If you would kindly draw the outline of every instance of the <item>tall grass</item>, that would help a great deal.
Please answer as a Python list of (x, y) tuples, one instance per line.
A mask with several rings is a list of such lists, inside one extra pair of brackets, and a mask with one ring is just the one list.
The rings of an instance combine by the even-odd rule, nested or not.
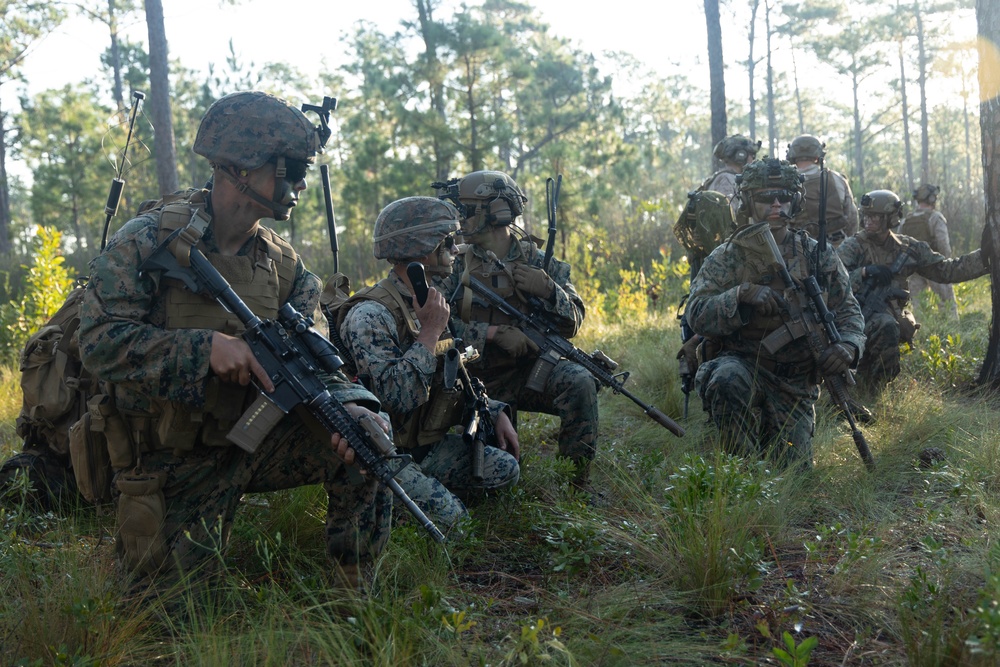
[[(1000, 448), (996, 397), (974, 389), (975, 363), (984, 353), (990, 294), (977, 282), (963, 287), (958, 325), (930, 309), (900, 378), (880, 395), (863, 397), (879, 421), (865, 428), (878, 467), (866, 472), (844, 424), (826, 401), (819, 402), (812, 471), (783, 473), (720, 453), (697, 396), (692, 396), (685, 439), (674, 438), (623, 397), (601, 392), (601, 436), (589, 493), (573, 490), (571, 465), (555, 457), (557, 421), (544, 415), (519, 415), (523, 453), (522, 484), (472, 505), (467, 537), (438, 548), (405, 516), (399, 516), (387, 549), (376, 564), (368, 591), (363, 596), (340, 589), (322, 548), (325, 494), (318, 487), (250, 497), (237, 514), (233, 542), (212, 582), (135, 592), (113, 563), (113, 518), (83, 507), (52, 516), (13, 506), (0, 510), (0, 665), (616, 665), (779, 664), (776, 651), (817, 642), (807, 660), (810, 665), (996, 665), (1000, 633), (1000, 552), (994, 543), (1000, 510)], [(618, 304), (631, 304), (628, 317), (592, 317), (578, 346), (605, 351), (632, 373), (627, 385), (638, 395), (679, 420), (683, 404), (674, 356), (680, 340), (672, 311), (643, 312), (637, 287)], [(20, 405), (16, 374), (9, 366), (0, 373), (0, 450), (17, 449), (12, 426)], [(932, 446), (944, 456), (926, 458)]]

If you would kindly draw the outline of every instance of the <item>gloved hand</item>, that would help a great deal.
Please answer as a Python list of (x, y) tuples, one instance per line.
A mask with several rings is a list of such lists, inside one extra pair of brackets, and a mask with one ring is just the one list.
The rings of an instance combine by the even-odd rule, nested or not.
[(508, 325), (498, 325), (491, 341), (505, 351), (511, 356), (516, 357), (526, 356), (530, 354), (537, 353), (539, 349), (536, 344), (527, 337), (521, 330), (516, 327)]
[(877, 287), (884, 287), (889, 285), (892, 281), (892, 273), (888, 266), (882, 265), (873, 265), (866, 265), (863, 270), (865, 279), (873, 282)]
[(828, 346), (821, 355), (817, 363), (821, 374), (826, 375), (839, 375), (845, 372), (850, 366), (854, 360), (854, 351), (848, 344), (842, 343), (836, 343)]
[(555, 289), (555, 283), (544, 270), (524, 264), (515, 264), (513, 272), (513, 276), (516, 287), (523, 292), (534, 295), (546, 300), (551, 298)]
[(747, 282), (740, 285), (738, 295), (738, 301), (752, 307), (760, 314), (764, 316), (771, 316), (776, 314), (786, 305), (783, 296), (768, 286), (754, 284)]

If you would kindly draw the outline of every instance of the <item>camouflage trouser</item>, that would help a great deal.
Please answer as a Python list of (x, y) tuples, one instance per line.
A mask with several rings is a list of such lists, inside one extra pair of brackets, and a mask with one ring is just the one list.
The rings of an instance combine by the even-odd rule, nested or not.
[[(375, 480), (355, 474), (336, 457), (329, 439), (319, 439), (296, 414), (290, 414), (280, 421), (252, 455), (235, 446), (216, 447), (198, 446), (179, 457), (167, 450), (143, 454), (142, 465), (144, 472), (165, 474), (164, 494), (166, 515), (162, 531), (167, 551), (166, 569), (190, 571), (227, 544), (237, 506), (244, 493), (272, 491), (322, 483), (328, 494), (326, 529), (327, 550), (333, 558), (344, 564), (369, 561), (380, 552), (388, 537), (391, 519), (391, 493)], [(118, 472), (116, 478), (129, 472)]]
[(948, 283), (939, 283), (929, 280), (918, 274), (911, 274), (908, 279), (908, 288), (910, 292), (912, 302), (916, 303), (920, 294), (925, 288), (929, 288), (939, 299), (938, 306), (939, 312), (950, 314), (953, 318), (957, 318), (957, 302), (952, 284)]
[(894, 316), (887, 312), (876, 313), (866, 320), (864, 332), (867, 338), (865, 350), (858, 367), (858, 377), (874, 388), (880, 388), (895, 378), (900, 373), (900, 326)]
[(705, 411), (709, 413), (720, 432), (720, 442), (727, 452), (740, 456), (767, 457), (784, 466), (798, 465), (812, 466), (812, 438), (814, 427), (814, 404), (818, 394), (818, 387), (809, 374), (786, 378), (778, 376), (756, 365), (755, 361), (724, 354), (700, 365), (696, 378), (696, 384)]
[(519, 465), (513, 456), (502, 450), (489, 446), (484, 448), (483, 478), (481, 482), (473, 482), (471, 474), (471, 450), (458, 435), (450, 434), (431, 448), (418, 464), (414, 463), (404, 468), (395, 478), (414, 501), (442, 531), (446, 532), (467, 516), (467, 510), (462, 500), (475, 491), (505, 488), (516, 484), (519, 478)]
[(598, 425), (597, 383), (591, 374), (581, 366), (566, 360), (561, 360), (553, 368), (542, 393), (531, 391), (525, 387), (532, 366), (521, 367), (492, 374), (484, 373), (483, 378), (490, 398), (507, 403), (519, 411), (540, 412), (558, 416), (560, 420), (558, 446), (560, 455), (570, 458), (579, 464), (585, 465), (595, 457)]

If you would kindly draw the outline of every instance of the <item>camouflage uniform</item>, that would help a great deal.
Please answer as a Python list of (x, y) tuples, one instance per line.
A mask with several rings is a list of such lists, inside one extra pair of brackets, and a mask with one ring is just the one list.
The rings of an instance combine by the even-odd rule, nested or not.
[[(947, 258), (951, 257), (952, 252), (946, 218), (941, 212), (933, 208), (918, 208), (902, 222), (898, 232), (927, 243), (931, 249)], [(915, 272), (909, 276), (908, 287), (912, 297), (929, 288), (939, 297), (939, 311), (948, 313), (957, 319), (957, 303), (953, 286), (949, 283), (941, 283), (926, 279)]]
[[(414, 339), (405, 321), (398, 321), (392, 310), (374, 296), (372, 288), (359, 291), (344, 308), (346, 312), (340, 331), (342, 339), (355, 363), (358, 374), (379, 398), (391, 416), (397, 448), (412, 455), (415, 462), (400, 472), (396, 478), (416, 503), (443, 529), (453, 526), (468, 515), (460, 496), (467, 497), (472, 491), (504, 488), (515, 484), (519, 477), (519, 465), (512, 455), (496, 447), (484, 447), (483, 478), (481, 482), (473, 482), (471, 451), (460, 435), (446, 433), (449, 427), (461, 425), (464, 409), (462, 394), (457, 394), (450, 409), (439, 412), (448, 414), (435, 420), (432, 406), (447, 405), (450, 397), (442, 391), (442, 358)], [(408, 302), (412, 297), (404, 281), (394, 272), (390, 271), (387, 278), (375, 289), (394, 289)], [(501, 411), (510, 411), (505, 404), (491, 400), (490, 409), (494, 422)], [(409, 305), (410, 320), (414, 319), (413, 305)]]
[[(745, 229), (712, 251), (693, 282), (686, 312), (692, 329), (713, 342), (720, 352), (700, 365), (694, 380), (705, 409), (719, 429), (723, 447), (739, 455), (768, 456), (782, 465), (811, 465), (814, 422), (814, 404), (819, 394), (820, 375), (813, 352), (805, 336), (796, 337), (771, 354), (764, 344), (769, 335), (785, 328), (780, 312), (769, 316), (741, 301), (741, 290), (759, 289), (783, 294), (786, 301), (798, 298), (787, 290), (770, 253), (765, 256), (747, 240), (753, 229)], [(864, 349), (863, 323), (858, 305), (851, 292), (847, 274), (834, 252), (823, 253), (816, 278), (827, 287), (826, 302), (846, 347), (855, 347), (858, 357)], [(749, 165), (742, 178), (740, 196), (770, 187), (791, 195), (802, 191), (793, 166), (786, 162), (768, 158)], [(792, 279), (799, 285), (813, 270), (816, 242), (802, 231), (787, 229), (778, 247)], [(747, 211), (753, 211), (749, 197), (743, 203)]]
[[(139, 267), (158, 245), (159, 209), (129, 221), (110, 241), (106, 250), (92, 262), (90, 283), (81, 308), (80, 343), (84, 363), (97, 376), (113, 385), (116, 403), (140, 457), (138, 471), (163, 475), (166, 517), (162, 531), (167, 557), (163, 569), (191, 570), (226, 543), (241, 495), (322, 483), (328, 494), (326, 539), (329, 553), (345, 565), (370, 559), (380, 551), (388, 536), (392, 497), (372, 479), (363, 479), (340, 462), (326, 436), (320, 437), (310, 419), (291, 414), (280, 421), (252, 455), (228, 443), (224, 437), (230, 422), (255, 395), (255, 389), (220, 382), (210, 369), (212, 329), (179, 327), (168, 324), (171, 299), (200, 299), (180, 287), (163, 284), (156, 275), (139, 274)], [(254, 311), (278, 308), (278, 281), (259, 272), (274, 273), (275, 264), (262, 256), (264, 240), (271, 233), (264, 227), (233, 258), (218, 255), (210, 225), (199, 246), (233, 284), (243, 274), (256, 286), (261, 276), (270, 287), (262, 289), (233, 285)], [(295, 258), (294, 278), (286, 301), (302, 313), (310, 313), (326, 333), (318, 308), (320, 282)], [(379, 403), (371, 393), (339, 374), (326, 382), (337, 399), (377, 410)], [(226, 320), (222, 307), (205, 298), (204, 310)], [(216, 329), (231, 334), (239, 333), (231, 322)], [(131, 465), (116, 469), (116, 480), (130, 473)], [(160, 567), (146, 568), (150, 575)]]
[[(927, 243), (890, 231), (884, 243), (878, 244), (864, 229), (847, 240), (836, 250), (850, 275), (851, 284), (859, 300), (864, 304), (867, 287), (862, 277), (862, 269), (870, 265), (891, 266), (901, 254), (909, 250), (911, 256), (900, 272), (892, 277), (891, 287), (906, 290), (908, 277), (914, 274), (942, 283), (964, 282), (986, 274), (989, 270), (982, 258), (980, 249), (958, 258), (949, 259), (931, 249)], [(901, 342), (910, 342), (917, 326), (908, 306), (908, 298), (890, 298), (886, 308), (881, 308), (865, 322), (865, 333), (868, 338), (867, 350), (859, 366), (859, 374), (876, 385), (890, 381), (899, 374), (899, 346)]]
[[(501, 270), (477, 245), (466, 246), (456, 259), (453, 273), (436, 286), (450, 300), (452, 308), (452, 331), (468, 345), (472, 345), (483, 355), (470, 371), (483, 378), (490, 397), (511, 404), (515, 409), (556, 415), (560, 418), (559, 453), (584, 466), (595, 457), (598, 427), (597, 385), (592, 375), (581, 366), (563, 359), (554, 366), (543, 393), (532, 391), (524, 386), (538, 356), (510, 357), (496, 345), (486, 342), (487, 329), (492, 324), (507, 324), (505, 317), (476, 299), (470, 290), (460, 287), (462, 273), (468, 272), (489, 286), (524, 313), (537, 307), (521, 301), (514, 289), (509, 273), (518, 262), (542, 269), (544, 257), (533, 243), (512, 238), (507, 254), (501, 260), (506, 268)], [(561, 336), (570, 338), (577, 333), (585, 315), (585, 306), (570, 281), (571, 266), (552, 257), (548, 273), (556, 287), (551, 301), (532, 299), (556, 322)]]
[[(857, 233), (859, 225), (859, 215), (850, 186), (845, 177), (840, 173), (827, 169), (827, 199), (826, 214), (827, 236), (829, 243), (836, 247), (847, 238)], [(818, 232), (820, 197), (820, 166), (815, 163), (806, 168), (799, 170), (804, 179), (805, 192), (802, 210), (796, 215), (792, 224), (796, 228), (803, 229), (816, 239)]]

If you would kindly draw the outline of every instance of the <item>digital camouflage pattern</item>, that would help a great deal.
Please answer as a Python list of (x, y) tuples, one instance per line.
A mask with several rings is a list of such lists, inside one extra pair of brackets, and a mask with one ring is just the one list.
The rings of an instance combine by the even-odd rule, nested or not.
[[(597, 445), (598, 424), (597, 383), (582, 366), (563, 360), (556, 364), (543, 393), (530, 391), (524, 387), (537, 357), (531, 355), (512, 359), (498, 346), (485, 342), (489, 323), (487, 317), (466, 322), (461, 319), (460, 306), (465, 290), (459, 289), (468, 262), (474, 276), (483, 267), (491, 267), (495, 264), (477, 245), (469, 246), (456, 257), (452, 275), (444, 277), (436, 286), (452, 303), (451, 326), (456, 336), (481, 353), (480, 360), (470, 366), (470, 372), (483, 378), (490, 397), (509, 404), (517, 410), (557, 415), (560, 419), (558, 445), (560, 454), (583, 465), (594, 458)], [(585, 315), (585, 308), (571, 281), (570, 265), (553, 257), (548, 274), (556, 285), (552, 299), (542, 303), (543, 308), (565, 338), (570, 338), (577, 333)], [(508, 269), (520, 262), (541, 269), (545, 257), (532, 242), (512, 239), (507, 254), (501, 260)]]
[[(859, 215), (852, 191), (846, 178), (838, 172), (827, 169), (826, 231), (829, 242), (836, 247), (846, 238), (855, 234), (859, 228)], [(811, 164), (808, 168), (798, 170), (804, 179), (804, 192), (801, 210), (795, 216), (791, 226), (799, 229), (803, 229), (813, 237), (817, 239), (820, 207), (821, 170), (819, 164)]]
[[(706, 260), (693, 283), (686, 311), (692, 330), (721, 343), (721, 353), (698, 368), (695, 382), (704, 407), (718, 427), (723, 447), (742, 456), (768, 456), (782, 464), (811, 465), (815, 402), (819, 394), (819, 377), (808, 342), (802, 337), (786, 345), (772, 358), (759, 342), (782, 324), (781, 317), (762, 318), (739, 304), (738, 289), (743, 282), (769, 285), (780, 292), (785, 289), (769, 258), (761, 258), (733, 239), (719, 246)], [(824, 253), (819, 276), (829, 286), (826, 300), (843, 340), (863, 352), (865, 343), (861, 311), (850, 289), (847, 273), (833, 252)], [(789, 231), (779, 247), (792, 278), (798, 282), (808, 274), (816, 242), (801, 232)]]
[[(340, 330), (341, 337), (356, 360), (359, 377), (363, 377), (392, 419), (397, 447), (404, 451), (399, 435), (417, 413), (441, 393), (443, 359), (413, 338), (405, 324), (397, 321), (391, 310), (378, 301), (368, 300), (353, 305), (347, 313)], [(512, 455), (496, 447), (484, 447), (483, 481), (474, 483), (471, 477), (471, 450), (458, 434), (434, 435), (434, 442), (410, 451), (419, 460), (399, 473), (397, 479), (410, 496), (442, 530), (455, 526), (468, 515), (461, 499), (479, 491), (506, 488), (519, 480), (519, 465)], [(412, 296), (403, 280), (391, 271), (387, 279), (406, 299)], [(490, 411), (494, 419), (508, 406), (491, 400)], [(454, 421), (444, 427), (461, 426), (462, 410)], [(423, 441), (419, 434), (407, 434), (407, 438)], [(406, 332), (400, 340), (400, 331)]]
[(282, 99), (262, 92), (235, 92), (221, 98), (211, 105), (200, 123), (193, 148), (194, 152), (205, 157), (212, 163), (251, 171), (260, 167), (273, 158), (281, 156), (310, 163), (315, 162), (315, 155), (322, 149), (318, 131), (300, 110)]
[(862, 216), (867, 215), (882, 215), (887, 216), (886, 220), (890, 229), (897, 227), (902, 219), (902, 202), (896, 194), (888, 190), (874, 190), (862, 196), (859, 209)]
[(825, 155), (825, 144), (817, 137), (813, 135), (806, 134), (795, 137), (787, 147), (785, 159), (790, 162), (794, 163), (797, 159), (807, 158), (822, 159)]
[(399, 260), (422, 257), (433, 252), (447, 235), (457, 232), (460, 228), (459, 213), (451, 203), (432, 197), (407, 197), (390, 203), (380, 213), (376, 220), (373, 233), (374, 255), (376, 259)]
[[(952, 251), (946, 218), (939, 210), (919, 207), (905, 218), (898, 231), (900, 235), (907, 235), (926, 243), (936, 252), (947, 258), (951, 257)], [(913, 300), (925, 289), (929, 289), (935, 293), (939, 299), (938, 306), (940, 311), (950, 314), (953, 318), (957, 318), (957, 303), (953, 286), (947, 283), (934, 282), (914, 273), (908, 278), (908, 286)], [(919, 193), (925, 198), (917, 201), (926, 201), (929, 196), (926, 191), (921, 192), (919, 188), (915, 195)], [(921, 188), (928, 188), (937, 186), (921, 186)], [(936, 191), (932, 198), (936, 199)]]
[[(909, 250), (912, 256), (899, 273), (892, 277), (892, 287), (905, 290), (910, 276), (915, 274), (940, 283), (953, 283), (966, 281), (987, 274), (989, 270), (979, 250), (957, 258), (949, 259), (934, 251), (924, 242), (890, 231), (884, 243), (880, 244), (864, 230), (847, 240), (836, 250), (850, 275), (851, 285), (857, 295), (863, 296), (864, 282), (861, 276), (863, 267), (870, 265), (892, 266), (900, 254)], [(859, 374), (877, 385), (890, 381), (899, 374), (899, 346), (901, 339), (901, 320), (905, 318), (914, 321), (906, 300), (895, 300), (886, 311), (865, 322), (865, 333), (868, 337), (868, 350), (859, 367)]]
[(700, 191), (713, 191), (721, 193), (728, 200), (732, 202), (737, 192), (737, 179), (739, 172), (731, 167), (727, 166), (715, 172), (704, 181), (698, 189)]
[[(139, 274), (139, 267), (157, 246), (158, 210), (129, 221), (112, 237), (105, 251), (91, 262), (91, 279), (81, 307), (80, 344), (84, 364), (97, 376), (115, 386), (118, 409), (125, 415), (145, 451), (141, 464), (146, 472), (163, 472), (167, 478), (164, 494), (167, 501), (165, 537), (175, 562), (187, 569), (211, 554), (208, 538), (201, 524), (229, 526), (242, 493), (323, 483), (330, 497), (327, 519), (327, 546), (332, 556), (347, 564), (369, 557), (384, 544), (390, 520), (391, 500), (375, 480), (363, 480), (344, 466), (334, 453), (328, 438), (307, 435), (303, 422), (293, 414), (282, 419), (253, 456), (234, 446), (205, 446), (198, 438), (188, 450), (160, 449), (156, 432), (158, 408), (169, 402), (188, 412), (198, 412), (211, 402), (211, 393), (221, 385), (210, 371), (211, 331), (200, 329), (166, 329), (167, 297), (174, 288), (160, 290), (156, 276)], [(320, 330), (325, 332), (325, 321), (318, 311), (320, 281), (298, 261), (288, 302), (300, 312), (313, 314)], [(379, 401), (368, 391), (339, 374), (326, 381), (332, 393), (342, 402), (352, 401), (377, 411)], [(201, 243), (210, 258), (217, 253), (210, 225)], [(255, 252), (258, 238), (250, 238), (237, 255), (244, 256)], [(190, 530), (193, 541), (183, 534)]]

